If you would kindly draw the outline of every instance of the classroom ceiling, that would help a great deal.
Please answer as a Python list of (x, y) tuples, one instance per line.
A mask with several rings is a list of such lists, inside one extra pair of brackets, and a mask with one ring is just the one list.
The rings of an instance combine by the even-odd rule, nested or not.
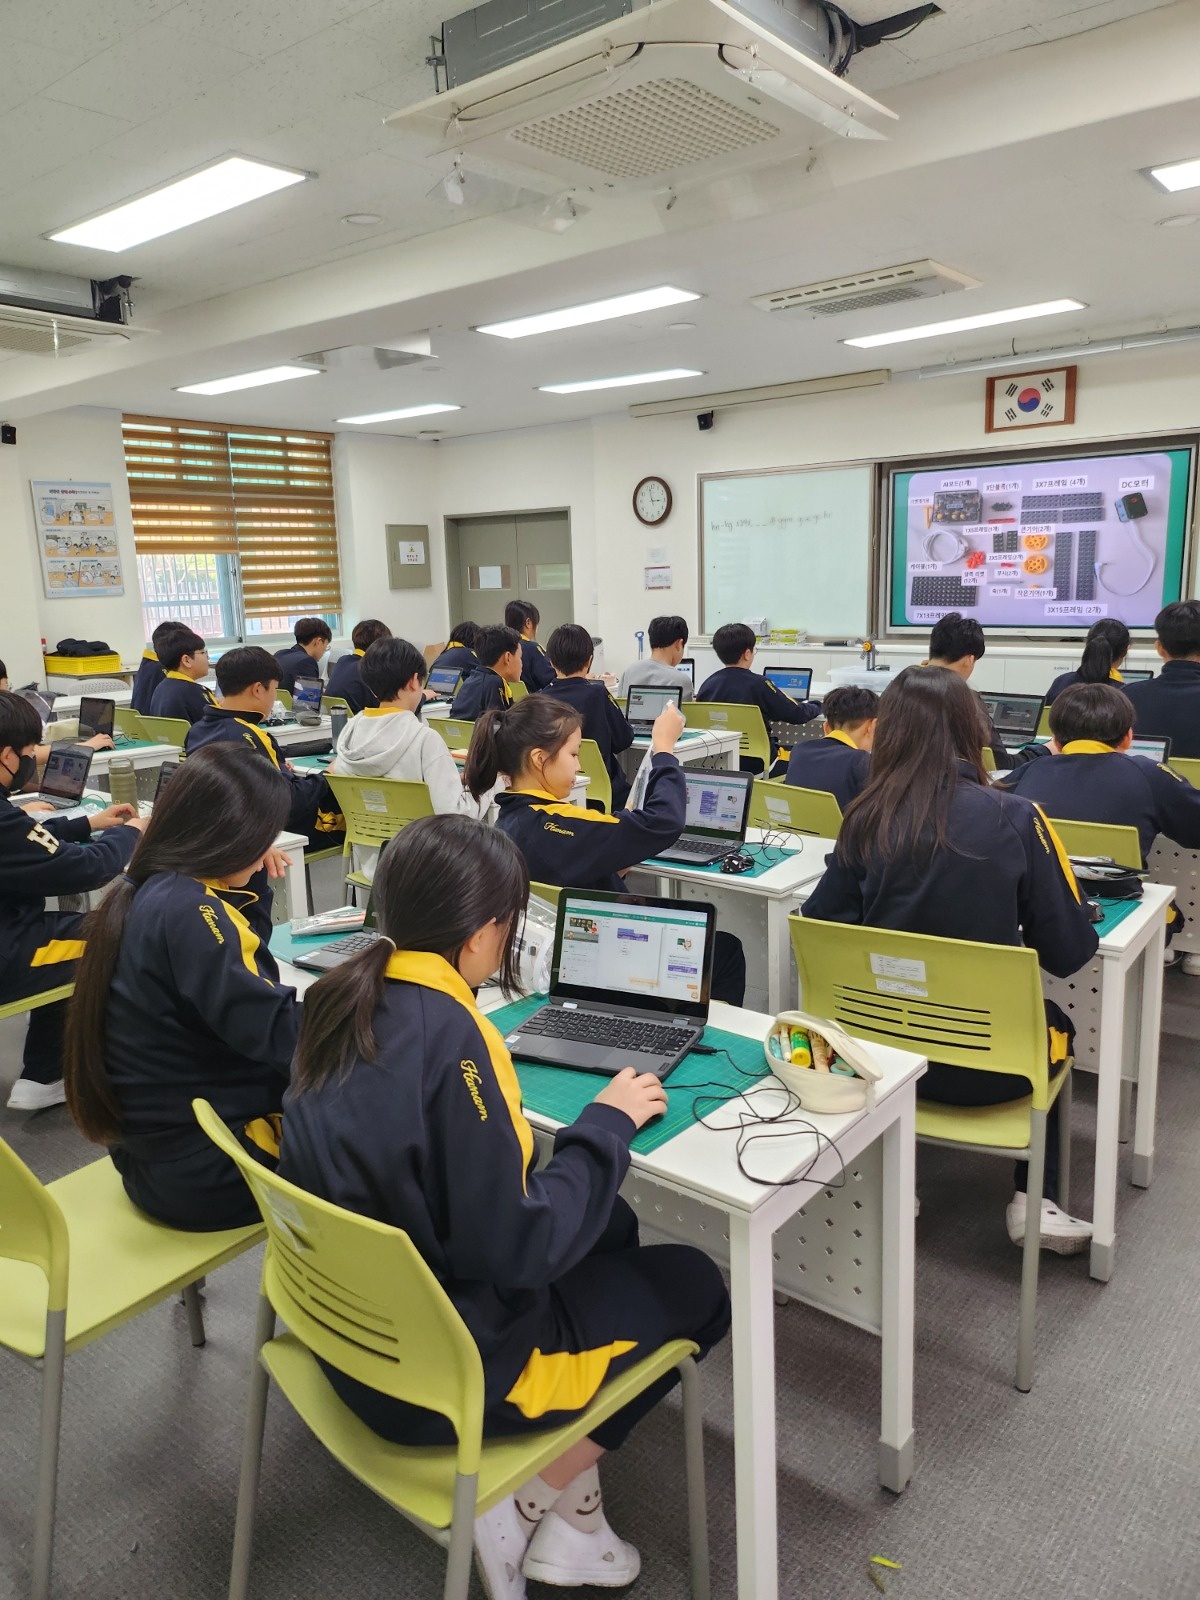
[[(380, 118), (428, 93), (427, 39), (448, 6), (421, 0), (7, 0), (0, 13), (0, 126), (7, 158), (0, 174), (0, 263), (106, 276), (118, 268), (136, 274), (136, 320), (160, 333), (116, 352), (45, 362), (0, 359), (0, 404), (14, 417), (72, 403), (328, 429), (336, 417), (440, 399), (465, 407), (440, 422), (448, 435), (568, 420), (659, 396), (733, 388), (886, 364), (887, 352), (848, 351), (842, 336), (1063, 294), (1086, 301), (1090, 310), (1036, 329), (1045, 344), (1195, 317), (1197, 229), (1156, 229), (1162, 216), (1200, 210), (1200, 195), (1158, 196), (1137, 169), (1196, 152), (1195, 83), (1186, 84), (1169, 29), (1200, 18), (1200, 5), (1124, 0), (942, 0), (945, 15), (855, 61), (851, 79), (901, 112), (900, 130), (885, 146), (822, 146), (805, 171), (764, 171), (730, 188), (683, 195), (668, 216), (661, 198), (586, 198), (582, 220), (560, 237), (529, 227), (543, 200), (500, 185), (467, 223), (436, 192), (446, 162), (426, 162)], [(320, 179), (117, 257), (52, 244), (39, 236), (232, 150), (316, 171)], [(817, 321), (767, 315), (746, 304), (751, 294), (929, 255), (981, 280), (980, 288), (905, 315), (903, 307)], [(665, 280), (706, 296), (673, 312), (511, 344), (470, 333), (471, 324)], [(340, 346), (363, 347), (321, 378), (208, 400), (173, 394), (172, 387)], [(536, 384), (669, 366), (703, 369), (689, 384), (570, 397), (537, 394)], [(381, 372), (368, 347), (429, 328), (436, 362)], [(1152, 87), (1105, 83), (1119, 61), (1133, 69), (1140, 44), (1155, 63)], [(896, 367), (945, 358), (947, 340), (892, 352)], [(900, 9), (899, 1), (860, 0), (847, 8), (866, 22)], [(380, 224), (358, 229), (342, 219), (353, 212), (379, 212)], [(372, 431), (414, 433), (429, 422), (382, 425)]]

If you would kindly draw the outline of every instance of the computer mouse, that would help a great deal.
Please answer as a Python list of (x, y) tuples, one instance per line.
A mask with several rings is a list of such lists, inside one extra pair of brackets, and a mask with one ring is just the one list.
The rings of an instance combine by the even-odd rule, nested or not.
[(1094, 900), (1090, 899), (1086, 899), (1084, 903), (1090, 922), (1094, 924), (1103, 921), (1105, 914), (1104, 908)]
[(754, 870), (755, 864), (754, 859), (742, 853), (735, 853), (724, 858), (721, 863), (720, 869), (723, 873), (736, 874), (742, 874)]

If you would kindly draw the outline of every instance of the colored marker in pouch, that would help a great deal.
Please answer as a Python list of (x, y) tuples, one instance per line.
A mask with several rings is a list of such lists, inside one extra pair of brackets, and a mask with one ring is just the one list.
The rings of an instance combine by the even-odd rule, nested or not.
[(812, 1050), (807, 1032), (799, 1028), (792, 1028), (790, 1036), (790, 1061), (793, 1066), (808, 1067), (812, 1065)]

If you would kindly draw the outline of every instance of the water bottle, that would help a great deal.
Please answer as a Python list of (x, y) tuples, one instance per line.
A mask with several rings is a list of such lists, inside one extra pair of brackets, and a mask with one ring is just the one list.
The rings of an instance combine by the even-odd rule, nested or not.
[(333, 751), (337, 750), (341, 736), (346, 726), (348, 719), (346, 707), (334, 707), (331, 711), (331, 736)]
[(112, 756), (109, 762), (109, 786), (112, 803), (132, 805), (136, 813), (138, 803), (137, 778), (133, 763), (130, 757)]

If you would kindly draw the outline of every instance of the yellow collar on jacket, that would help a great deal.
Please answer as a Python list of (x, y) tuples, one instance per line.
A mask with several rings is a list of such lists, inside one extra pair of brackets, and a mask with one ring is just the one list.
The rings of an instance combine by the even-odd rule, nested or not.
[(1062, 748), (1062, 754), (1102, 754), (1115, 753), (1114, 747), (1099, 741), (1083, 739), (1070, 742)]
[(859, 748), (850, 736), (838, 730), (831, 730), (825, 737), (836, 740), (853, 749)]

